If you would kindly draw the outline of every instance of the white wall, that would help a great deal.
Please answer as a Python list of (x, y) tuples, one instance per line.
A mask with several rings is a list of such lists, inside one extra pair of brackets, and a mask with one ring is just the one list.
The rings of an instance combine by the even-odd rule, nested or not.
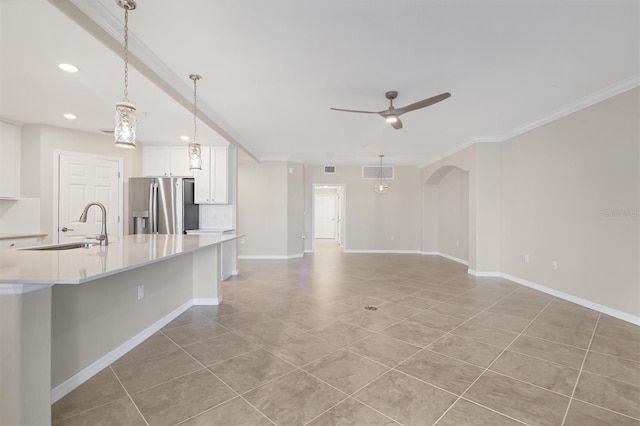
[[(319, 165), (308, 165), (306, 169), (305, 183), (306, 187), (305, 207), (306, 215), (305, 220), (306, 250), (312, 250), (312, 198), (314, 184), (346, 184), (345, 235), (345, 250), (350, 251), (365, 251), (369, 250), (390, 251), (420, 251), (420, 209), (421, 202), (420, 187), (420, 172), (417, 167), (405, 166), (395, 166), (395, 179), (389, 181), (389, 191), (384, 194), (377, 194), (373, 189), (374, 180), (362, 180), (362, 166), (336, 166), (336, 174), (324, 174), (324, 167)], [(391, 160), (385, 164), (393, 164)]]
[[(639, 121), (640, 89), (636, 88), (504, 142), (502, 148), (501, 264), (503, 272), (640, 317), (639, 233), (640, 177), (639, 151), (640, 139)], [(619, 217), (607, 213), (617, 209), (624, 212)], [(558, 260), (558, 270), (551, 269), (551, 260)], [(523, 261), (525, 253), (531, 256), (528, 264)]]
[(304, 169), (303, 165), (299, 163), (289, 162), (287, 165), (288, 170), (287, 179), (287, 256), (298, 256), (304, 254), (304, 193), (305, 189), (304, 182)]
[(457, 258), (464, 261), (468, 261), (468, 257), (469, 193), (469, 178), (468, 173), (456, 167), (448, 173), (439, 183), (437, 192), (438, 196), (437, 241), (437, 252)]
[(238, 256), (289, 258), (303, 255), (304, 209), (304, 170), (301, 164), (283, 161), (266, 161), (259, 163), (238, 163), (238, 205), (237, 209), (238, 221), (237, 232), (245, 235), (238, 245)]
[(263, 162), (254, 164), (239, 164), (238, 173), (238, 232), (246, 235), (238, 246), (238, 256), (284, 256), (287, 252), (287, 162)]
[[(442, 234), (442, 215), (436, 215), (443, 197), (439, 183), (456, 167), (469, 172), (469, 269), (492, 274), (499, 273), (545, 287), (550, 291), (581, 299), (613, 309), (624, 315), (640, 316), (640, 227), (638, 213), (640, 206), (640, 89), (636, 88), (501, 143), (475, 144), (422, 169), (423, 195), (422, 250), (426, 252), (438, 251), (434, 236)], [(558, 270), (550, 268), (553, 260), (558, 262)], [(524, 262), (524, 254), (529, 254), (529, 263)]]

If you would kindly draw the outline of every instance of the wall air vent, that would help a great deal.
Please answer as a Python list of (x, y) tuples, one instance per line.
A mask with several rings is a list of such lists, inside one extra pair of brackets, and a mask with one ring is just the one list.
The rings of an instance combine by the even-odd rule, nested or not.
[[(363, 166), (362, 171), (362, 179), (369, 180), (373, 180), (377, 179), (380, 171), (380, 165), (374, 166)], [(394, 179), (394, 166), (384, 165), (383, 164), (382, 169), (384, 173), (384, 177), (388, 180)]]
[(336, 169), (335, 165), (325, 165), (324, 168), (324, 173), (327, 174), (334, 174), (336, 173)]

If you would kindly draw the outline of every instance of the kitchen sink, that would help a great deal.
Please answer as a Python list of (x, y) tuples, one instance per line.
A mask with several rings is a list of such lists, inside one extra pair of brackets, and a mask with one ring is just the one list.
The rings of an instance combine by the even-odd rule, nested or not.
[(18, 250), (31, 251), (53, 251), (68, 250), (82, 248), (86, 249), (94, 246), (99, 244), (98, 243), (86, 242), (76, 242), (72, 243), (66, 243), (53, 245), (43, 246), (39, 246), (21, 249)]

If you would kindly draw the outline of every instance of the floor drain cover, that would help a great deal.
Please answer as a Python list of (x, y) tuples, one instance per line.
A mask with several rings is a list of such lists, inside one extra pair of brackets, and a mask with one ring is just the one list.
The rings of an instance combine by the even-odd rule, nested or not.
[(373, 306), (365, 306), (364, 309), (366, 310), (370, 310), (374, 311), (377, 310), (377, 307)]

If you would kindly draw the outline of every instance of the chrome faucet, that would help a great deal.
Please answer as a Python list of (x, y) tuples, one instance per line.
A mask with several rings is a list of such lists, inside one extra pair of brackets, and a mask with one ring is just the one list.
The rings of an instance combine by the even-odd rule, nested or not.
[(102, 225), (101, 234), (95, 237), (100, 242), (100, 246), (108, 246), (108, 238), (106, 226), (107, 218), (106, 209), (104, 205), (98, 202), (91, 202), (85, 206), (79, 220), (81, 222), (86, 223), (87, 219), (87, 215), (88, 211), (91, 206), (97, 206), (101, 209), (102, 213)]

